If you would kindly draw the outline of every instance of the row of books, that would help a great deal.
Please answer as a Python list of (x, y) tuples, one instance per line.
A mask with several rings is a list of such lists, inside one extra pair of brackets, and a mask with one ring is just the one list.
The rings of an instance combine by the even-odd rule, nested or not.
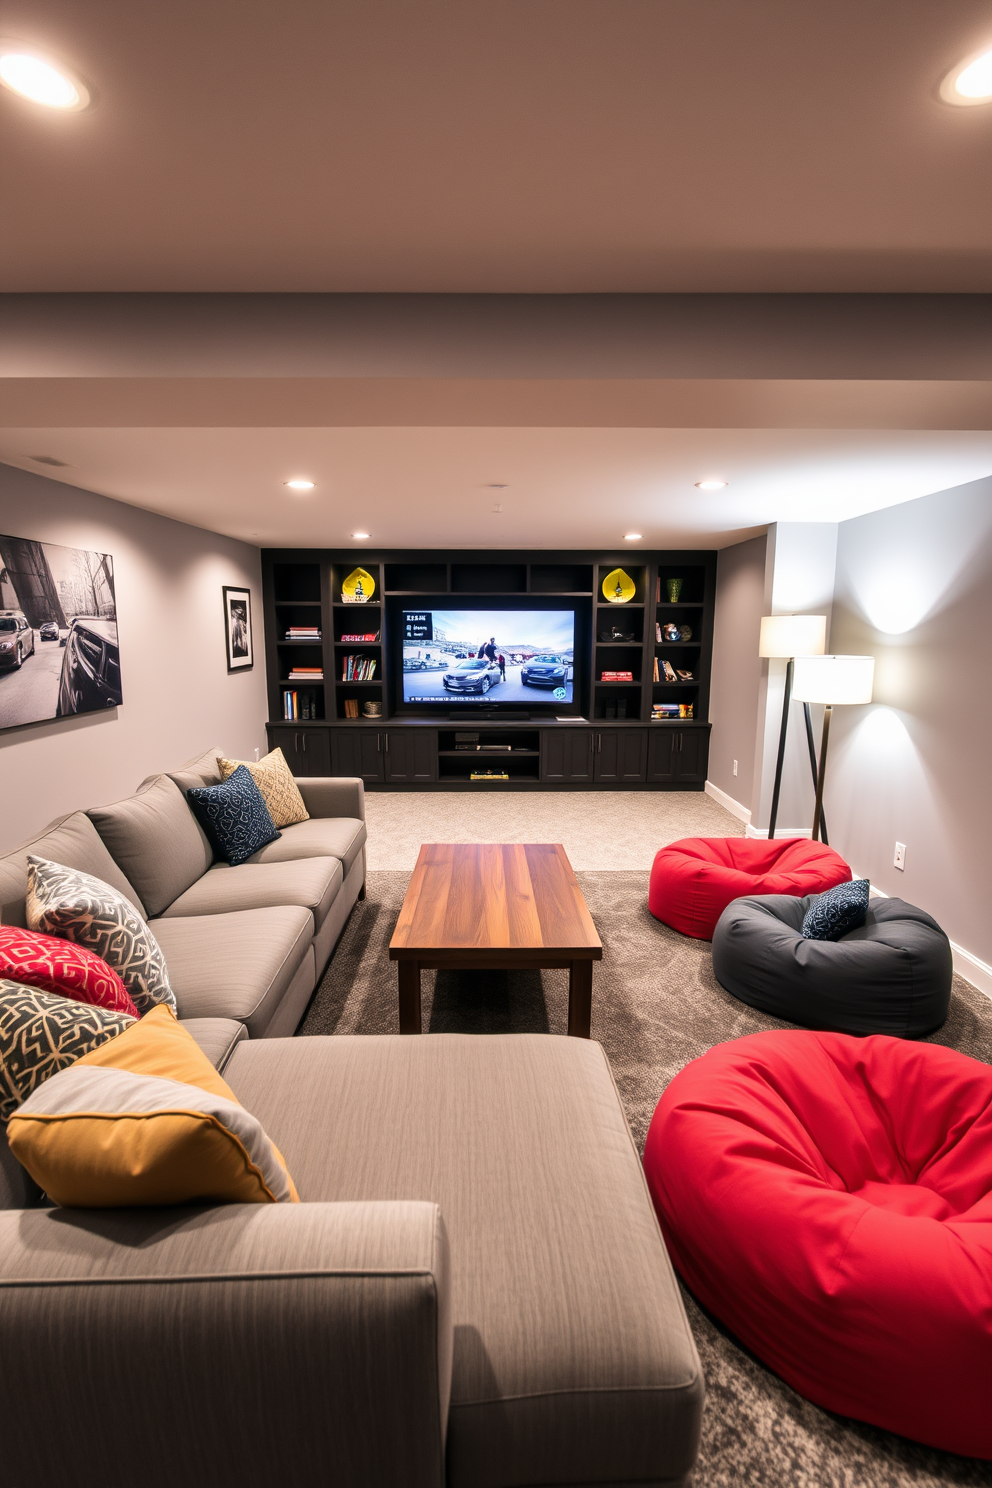
[(675, 719), (690, 720), (694, 718), (694, 703), (672, 703), (656, 703), (652, 705), (651, 721), (658, 721)]
[(373, 657), (349, 654), (342, 659), (341, 681), (356, 682), (371, 681), (374, 677), (377, 666), (377, 660)]
[(314, 682), (323, 680), (323, 671), (321, 667), (312, 667), (294, 666), (288, 674), (288, 680), (293, 681), (301, 681)]
[(285, 637), (286, 641), (318, 641), (323, 637), (319, 626), (290, 626), (286, 628)]
[(317, 719), (319, 715), (316, 694), (312, 692), (291, 690), (283, 693), (283, 718), (290, 721), (304, 721)]

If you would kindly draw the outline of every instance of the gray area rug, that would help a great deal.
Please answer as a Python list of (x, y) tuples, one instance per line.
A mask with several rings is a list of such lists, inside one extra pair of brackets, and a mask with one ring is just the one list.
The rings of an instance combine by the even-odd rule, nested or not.
[[(708, 1395), (695, 1488), (904, 1488), (951, 1484), (988, 1488), (992, 1475), (989, 1463), (951, 1456), (825, 1412), (800, 1397), (731, 1338), (685, 1293), (686, 1307), (705, 1371)], [(594, 971), (592, 1034), (607, 1050), (635, 1139), (642, 1148), (653, 1110), (668, 1081), (687, 1063), (717, 1043), (767, 1029), (791, 1026), (750, 1009), (722, 990), (713, 975), (709, 943), (687, 939), (655, 921), (646, 909), (647, 873), (600, 871), (577, 874), (604, 945), (604, 960)], [(300, 1028), (301, 1035), (398, 1033), (395, 966), (388, 961), (387, 948), (410, 875), (404, 872), (370, 873), (367, 900), (358, 904)], [(568, 974), (562, 971), (471, 974), (449, 971), (424, 974), (424, 1027), (432, 1032), (566, 1032)], [(932, 1039), (992, 1064), (992, 1002), (956, 976), (949, 1020)]]

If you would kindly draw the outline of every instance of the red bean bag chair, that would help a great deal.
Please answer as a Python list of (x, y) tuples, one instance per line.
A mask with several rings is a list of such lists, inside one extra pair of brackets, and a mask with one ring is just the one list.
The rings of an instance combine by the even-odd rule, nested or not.
[(779, 894), (801, 897), (824, 891), (852, 878), (851, 870), (837, 852), (822, 843), (793, 838), (767, 840), (731, 837), (680, 839), (657, 852), (651, 872), (648, 903), (651, 914), (685, 935), (710, 940), (721, 914), (733, 900), (745, 896)]
[(653, 1117), (643, 1162), (673, 1262), (696, 1296), (758, 1356), (801, 1394), (830, 1410), (956, 1453), (992, 1459), (992, 1067), (943, 1047), (887, 1037), (784, 1031), (764, 1033), (719, 1045), (687, 1066), (670, 1084)]

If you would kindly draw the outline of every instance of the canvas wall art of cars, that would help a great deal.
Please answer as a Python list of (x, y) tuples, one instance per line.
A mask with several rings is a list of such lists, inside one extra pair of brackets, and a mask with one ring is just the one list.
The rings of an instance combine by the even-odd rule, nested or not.
[(485, 698), (487, 705), (541, 703), (565, 706), (572, 704), (574, 687), (575, 614), (572, 610), (509, 608), (494, 609), (424, 609), (403, 611), (402, 674), (404, 703), (408, 705), (470, 702)]
[(113, 561), (109, 554), (0, 534), (0, 730), (117, 707), (123, 702)]

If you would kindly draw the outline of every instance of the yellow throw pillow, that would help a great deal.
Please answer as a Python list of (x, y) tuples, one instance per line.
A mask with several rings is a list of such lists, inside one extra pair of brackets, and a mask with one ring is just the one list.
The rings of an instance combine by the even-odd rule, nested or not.
[(256, 1203), (300, 1201), (281, 1154), (167, 1007), (156, 1009), (111, 1042), (135, 1035), (106, 1059), (91, 1057), (111, 1050), (106, 1044), (43, 1083), (11, 1116), (6, 1133), (13, 1153), (54, 1203), (67, 1207), (111, 1207), (222, 1202)]
[(246, 766), (255, 782), (277, 829), (309, 820), (309, 816), (294, 777), (281, 749), (277, 747), (258, 762), (239, 761), (220, 757), (218, 762), (224, 780), (228, 779), (242, 763)]

